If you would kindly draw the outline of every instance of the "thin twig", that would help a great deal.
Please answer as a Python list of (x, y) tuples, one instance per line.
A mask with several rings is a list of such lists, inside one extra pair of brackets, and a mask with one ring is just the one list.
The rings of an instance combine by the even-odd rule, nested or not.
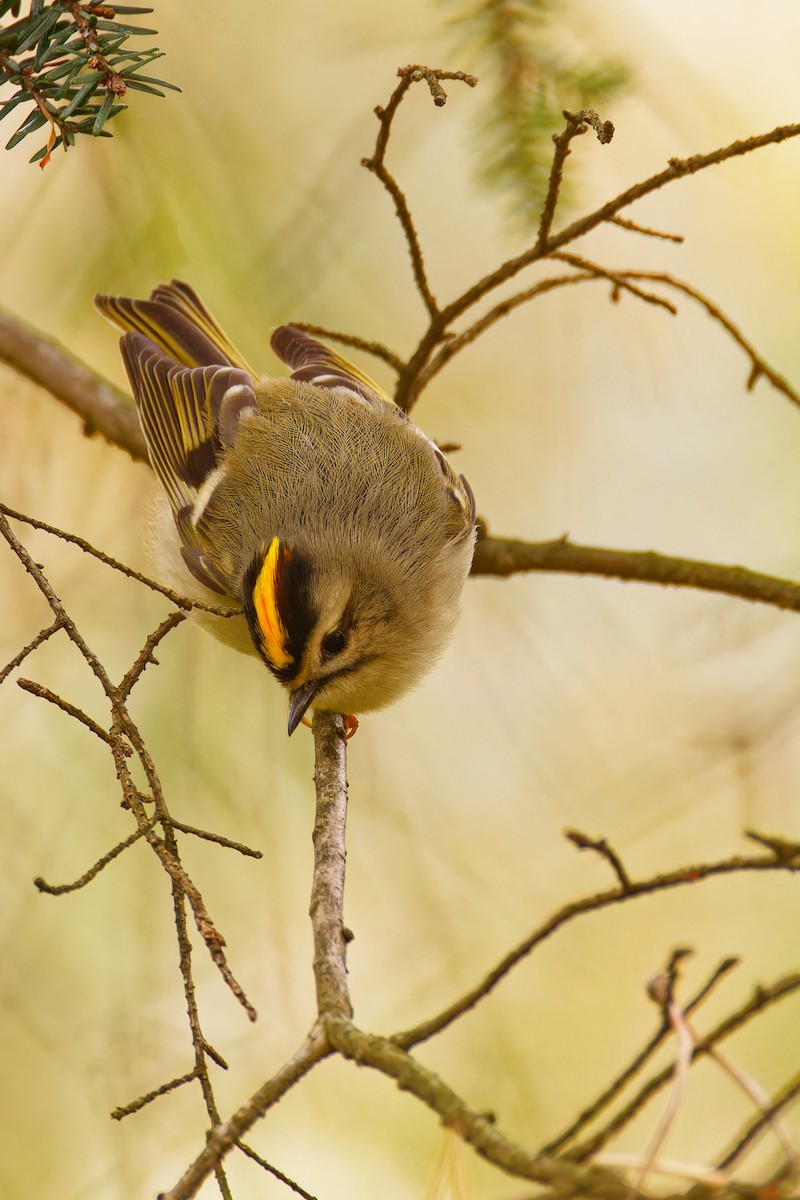
[[(783, 1125), (776, 1114), (771, 1111), (771, 1099), (755, 1078), (745, 1071), (726, 1055), (713, 1046), (709, 1051), (709, 1055), (713, 1060), (745, 1094), (751, 1101), (764, 1121), (764, 1129), (770, 1129), (783, 1151), (788, 1168), (796, 1171), (798, 1164), (798, 1152), (790, 1133)], [(693, 1028), (691, 1031), (696, 1040), (700, 1040)]]
[(739, 346), (750, 360), (751, 368), (747, 383), (747, 390), (751, 390), (762, 376), (778, 391), (784, 395), (796, 406), (800, 407), (800, 394), (785, 378), (768, 364), (732, 320), (709, 298), (692, 286), (666, 273), (635, 271), (626, 270), (619, 275), (628, 280), (636, 279), (661, 284), (683, 293), (701, 305), (712, 318), (719, 323)]
[(716, 1165), (719, 1171), (728, 1171), (751, 1147), (757, 1138), (768, 1129), (772, 1120), (800, 1095), (800, 1074), (796, 1074), (777, 1094), (766, 1108), (747, 1127)]
[(667, 240), (676, 243), (682, 243), (686, 240), (683, 235), (679, 235), (645, 226), (631, 220), (618, 216), (614, 216), (609, 219), (609, 224), (614, 224), (624, 229), (658, 239)]
[[(630, 1081), (642, 1070), (668, 1035), (670, 1027), (666, 1018), (662, 1016), (661, 1023), (652, 1036), (632, 1060), (599, 1095), (596, 1099), (583, 1109), (568, 1127), (541, 1147), (541, 1153), (555, 1153), (570, 1141), (616, 1098)], [(711, 992), (718, 982), (739, 963), (734, 957), (723, 960), (686, 1006), (686, 1014), (693, 1012)]]
[[(119, 690), (115, 688), (102, 664), (86, 642), (54, 591), (43, 571), (15, 535), (5, 514), (0, 511), (0, 532), (35, 583), (56, 617), (100, 684), (110, 704), (113, 720), (110, 736), (110, 746), (124, 801), (136, 819), (138, 828), (171, 878), (174, 913), (180, 951), (180, 963), (195, 1054), (195, 1068), (211, 1123), (217, 1124), (219, 1117), (205, 1060), (207, 1043), (201, 1030), (195, 1002), (195, 987), (190, 968), (191, 947), (186, 926), (185, 899), (189, 900), (198, 929), (215, 964), (232, 992), (252, 1020), (256, 1013), (232, 974), (222, 949), (224, 940), (213, 925), (198, 890), (182, 867), (174, 832), (154, 764), (138, 729), (127, 710)], [(150, 788), (156, 815), (163, 831), (163, 838), (156, 835), (153, 819), (147, 814), (140, 794), (132, 779), (127, 759), (132, 748), (138, 757)], [(231, 1195), (221, 1164), (212, 1167), (222, 1195), (227, 1200)]]
[(769, 835), (753, 830), (744, 830), (744, 836), (770, 851), (775, 857), (781, 861), (789, 863), (800, 859), (800, 842), (775, 835)]
[(383, 185), (393, 201), (396, 215), (404, 234), (411, 262), (415, 283), (430, 317), (435, 318), (438, 312), (438, 307), (429, 285), (419, 239), (405, 195), (399, 185), (386, 166), (385, 159), (393, 118), (405, 94), (415, 81), (425, 78), (424, 74), (414, 75), (421, 68), (410, 68), (403, 73), (386, 106), (376, 106), (374, 112), (380, 122), (380, 126), (373, 154), (362, 159), (362, 165), (374, 174)]
[(186, 619), (186, 613), (182, 611), (171, 612), (147, 638), (135, 661), (123, 677), (118, 686), (119, 695), (123, 701), (127, 699), (131, 691), (140, 678), (147, 665), (159, 665), (153, 654), (156, 647), (163, 638)]
[(154, 1100), (184, 1085), (193, 1081), (197, 1078), (195, 1070), (163, 1084), (126, 1105), (120, 1106), (110, 1111), (112, 1119), (119, 1121), (139, 1111)]
[(58, 885), (49, 884), (41, 877), (34, 878), (34, 884), (40, 892), (51, 895), (62, 895), (79, 890), (88, 884), (107, 866), (122, 853), (146, 835), (147, 829), (153, 827), (158, 821), (158, 817), (154, 816), (145, 828), (138, 828), (128, 837), (114, 847), (104, 855), (80, 877), (71, 883)]
[(394, 1035), (392, 1041), (404, 1048), (414, 1046), (440, 1033), (457, 1019), (487, 997), (515, 966), (558, 930), (586, 912), (597, 911), (623, 903), (639, 895), (652, 894), (678, 887), (695, 885), (700, 880), (744, 872), (800, 871), (800, 864), (784, 864), (771, 855), (748, 857), (739, 856), (683, 868), (639, 881), (629, 881), (628, 888), (617, 887), (565, 905), (515, 947), (475, 986), (435, 1016), (414, 1027)]
[(83, 538), (15, 510), (0, 502), (0, 512), (13, 519), (50, 534), (68, 543), (76, 545), (80, 549), (116, 571), (134, 580), (163, 595), (181, 609), (196, 609), (224, 617), (239, 616), (243, 610), (236, 608), (232, 609), (209, 605), (192, 600), (129, 567), (98, 549)]
[(262, 1157), (252, 1148), (239, 1139), (235, 1144), (240, 1151), (270, 1174), (276, 1178), (304, 1200), (318, 1200), (313, 1195)]
[[(795, 973), (785, 977), (769, 987), (758, 987), (749, 1001), (742, 1005), (737, 1011), (725, 1018), (695, 1046), (693, 1056), (696, 1060), (709, 1054), (710, 1050), (720, 1042), (743, 1027), (754, 1016), (773, 1004), (800, 990), (800, 974)], [(606, 1125), (588, 1140), (569, 1152), (569, 1157), (577, 1161), (585, 1161), (594, 1157), (604, 1145), (630, 1123), (642, 1110), (644, 1106), (672, 1077), (672, 1067), (667, 1067), (649, 1080), (623, 1109), (616, 1113)]]
[[(440, 310), (421, 339), (398, 383), (396, 398), (401, 407), (410, 411), (419, 393), (418, 378), (442, 339), (443, 332), (461, 316), (491, 292), (509, 281), (532, 263), (570, 244), (616, 216), (620, 211), (642, 198), (679, 179), (770, 145), (774, 145), (800, 135), (800, 123), (777, 127), (767, 133), (736, 141), (707, 154), (671, 160), (667, 168), (630, 187), (591, 212), (573, 222), (555, 234), (549, 234), (546, 241), (535, 245), (507, 260), (468, 288), (459, 296)], [(568, 120), (567, 129), (572, 127)]]
[(331, 1054), (331, 1047), (321, 1026), (317, 1024), (292, 1058), (256, 1091), (227, 1121), (215, 1124), (209, 1133), (203, 1150), (187, 1169), (174, 1187), (160, 1194), (160, 1200), (188, 1200), (196, 1194), (200, 1186), (227, 1154), (266, 1112), (281, 1100), (284, 1095), (320, 1061)]
[(22, 678), (17, 680), (17, 686), (29, 693), (45, 700), (57, 707), (83, 725), (107, 745), (111, 745), (111, 735), (83, 711), (46, 687), (32, 680)]
[(627, 291), (643, 301), (665, 309), (672, 315), (677, 315), (678, 309), (673, 303), (654, 293), (638, 288), (630, 282), (631, 273), (613, 271), (581, 256), (561, 251), (553, 253), (549, 258), (569, 264), (582, 272), (589, 273), (600, 279), (608, 280), (612, 285), (611, 299), (616, 302), (620, 291)]
[(531, 1154), (507, 1139), (499, 1130), (492, 1116), (475, 1111), (438, 1076), (397, 1045), (393, 1039), (375, 1036), (357, 1028), (345, 1017), (331, 1017), (325, 1022), (330, 1040), (341, 1054), (361, 1066), (368, 1066), (395, 1080), (400, 1089), (414, 1095), (440, 1117), (443, 1124), (472, 1146), (480, 1157), (518, 1178), (555, 1185), (560, 1196), (601, 1194), (606, 1200), (628, 1200), (629, 1188), (611, 1173), (599, 1168), (586, 1175), (574, 1170), (574, 1164), (545, 1155)]
[(630, 878), (620, 858), (605, 838), (592, 838), (577, 830), (565, 830), (565, 837), (575, 845), (579, 850), (591, 849), (607, 861), (616, 875), (621, 888), (626, 892), (630, 887)]
[(675, 1063), (672, 1069), (669, 1094), (667, 1104), (653, 1132), (632, 1185), (634, 1191), (640, 1191), (645, 1180), (657, 1160), (659, 1152), (674, 1122), (684, 1098), (695, 1046), (695, 1042), (682, 1009), (670, 995), (664, 1006), (664, 1014), (677, 1039), (677, 1051)]
[[(702, 1188), (717, 1191), (723, 1189), (729, 1181), (726, 1174), (703, 1165), (669, 1158), (658, 1157), (651, 1165), (651, 1173), (673, 1176), (700, 1184)], [(614, 1168), (620, 1167), (629, 1169), (640, 1168), (641, 1156), (637, 1154), (612, 1152), (605, 1151), (594, 1159), (598, 1165)], [(737, 1200), (742, 1194), (737, 1187), (736, 1194)]]
[(161, 857), (182, 897), (185, 896), (189, 902), (198, 931), (202, 937), (211, 958), (224, 981), (251, 1021), (257, 1020), (257, 1012), (233, 974), (223, 949), (225, 941), (212, 921), (198, 888), (187, 875), (176, 856), (175, 847), (165, 847), (168, 853)]
[(584, 134), (590, 125), (594, 128), (601, 143), (609, 142), (613, 134), (613, 126), (610, 122), (602, 123), (594, 110), (584, 110), (578, 113), (573, 113), (565, 109), (562, 114), (567, 122), (562, 133), (553, 137), (555, 149), (546, 196), (542, 211), (536, 243), (536, 250), (541, 256), (547, 245), (554, 218), (562, 181), (564, 164), (570, 152), (570, 144), (575, 137)]
[(429, 284), (420, 242), (405, 194), (386, 166), (386, 155), (393, 119), (408, 89), (416, 82), (426, 81), (432, 93), (436, 106), (441, 108), (447, 97), (441, 86), (441, 79), (456, 80), (473, 87), (478, 83), (477, 78), (462, 72), (445, 71), (420, 65), (412, 65), (398, 70), (400, 78), (386, 106), (377, 106), (374, 110), (380, 124), (373, 155), (362, 159), (362, 164), (378, 178), (392, 199), (397, 217), (404, 234), (412, 266), (413, 275), (417, 288), (430, 317), (434, 320), (438, 313), (438, 306)]
[(23, 662), (25, 658), (58, 631), (62, 628), (62, 620), (57, 617), (49, 626), (39, 632), (0, 672), (0, 684)]
[(79, 632), (74, 622), (68, 617), (62, 604), (41, 568), (35, 562), (27, 550), (15, 535), (4, 513), (0, 510), (0, 533), (7, 541), (27, 572), (31, 576), (50, 607), (56, 619), (61, 621), (62, 628), (81, 654), (109, 698), (114, 696), (114, 688), (105, 670), (95, 654), (91, 650)]
[(182, 822), (172, 817), (172, 824), (174, 828), (188, 835), (212, 842), (226, 848), (234, 850), (245, 856), (259, 859), (263, 857), (263, 852), (250, 847), (242, 843), (228, 838), (220, 834), (204, 830)]
[(712, 152), (692, 156), (684, 159), (671, 158), (667, 168), (630, 187), (591, 213), (573, 222), (549, 240), (548, 247), (551, 252), (581, 237), (636, 201), (679, 179), (685, 178), (708, 168), (747, 154), (770, 145), (776, 145), (800, 135), (800, 123), (776, 127), (768, 132), (732, 142)]
[[(519, 307), (540, 296), (560, 288), (577, 284), (596, 277), (588, 272), (583, 275), (577, 274), (550, 277), (501, 301), (464, 330), (448, 339), (430, 359), (427, 365), (418, 369), (414, 389), (414, 398), (418, 398), (422, 391), (453, 357), (474, 341), (498, 321)], [(405, 407), (411, 407), (406, 398)]]
[(326, 327), (310, 323), (298, 321), (292, 321), (294, 326), (310, 334), (328, 339), (369, 354), (382, 360), (396, 372), (402, 371), (405, 365), (403, 359), (381, 343), (367, 340), (360, 337), (331, 330)]

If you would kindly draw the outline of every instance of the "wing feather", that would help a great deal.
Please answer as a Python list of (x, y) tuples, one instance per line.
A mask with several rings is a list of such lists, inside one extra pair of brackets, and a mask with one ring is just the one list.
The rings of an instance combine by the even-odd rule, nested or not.
[[(225, 397), (234, 389), (238, 414), (257, 407), (252, 378), (242, 370), (228, 366), (184, 367), (177, 364), (142, 332), (131, 332), (122, 337), (123, 358), (137, 405), (152, 464), (167, 493), (174, 511), (193, 505), (201, 488), (217, 467), (224, 447), (218, 426), (219, 414), (225, 411)], [(228, 427), (225, 440), (230, 441), (233, 431)]]
[(278, 357), (292, 369), (292, 379), (324, 388), (348, 388), (362, 399), (373, 405), (378, 401), (393, 403), (390, 397), (369, 377), (352, 363), (296, 326), (284, 325), (276, 328), (271, 335), (271, 346)]
[(223, 364), (236, 367), (257, 378), (256, 373), (232, 343), (191, 287), (183, 282), (173, 280), (154, 289), (148, 300), (139, 300), (126, 297), (99, 295), (95, 297), (95, 305), (108, 319), (124, 330), (141, 332), (179, 364), (191, 367)]

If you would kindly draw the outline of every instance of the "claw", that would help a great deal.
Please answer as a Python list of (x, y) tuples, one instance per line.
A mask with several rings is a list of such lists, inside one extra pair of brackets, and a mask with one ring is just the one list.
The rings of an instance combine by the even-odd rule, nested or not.
[[(349, 714), (344, 715), (345, 735), (345, 739), (349, 741), (355, 734), (359, 726), (358, 718), (355, 715)], [(310, 729), (313, 729), (313, 720), (304, 715), (301, 719), (300, 723)]]

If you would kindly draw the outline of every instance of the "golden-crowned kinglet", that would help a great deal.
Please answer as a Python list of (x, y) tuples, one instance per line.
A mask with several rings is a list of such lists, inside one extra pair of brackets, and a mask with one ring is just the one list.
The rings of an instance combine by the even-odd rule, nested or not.
[(190, 286), (174, 282), (155, 288), (148, 301), (98, 295), (97, 308), (125, 331), (120, 344), (153, 468), (166, 495), (153, 529), (154, 552), (165, 582), (189, 598), (218, 606), (244, 609), (239, 617), (198, 616), (221, 640), (259, 654), (290, 695), (288, 730), (291, 735), (308, 708), (355, 714), (382, 707), (410, 688), (437, 661), (453, 630), (474, 547), (476, 506), (466, 479), (456, 476), (440, 449), (361, 371), (296, 327), (282, 325), (271, 334), (273, 351), (293, 370), (289, 379), (259, 376), (237, 352)]

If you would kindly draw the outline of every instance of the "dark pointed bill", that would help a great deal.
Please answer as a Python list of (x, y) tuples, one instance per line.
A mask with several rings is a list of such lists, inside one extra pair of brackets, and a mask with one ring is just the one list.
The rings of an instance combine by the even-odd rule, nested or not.
[(295, 731), (314, 699), (321, 686), (321, 682), (312, 680), (302, 685), (290, 693), (290, 703), (288, 719), (288, 731), (289, 737)]

